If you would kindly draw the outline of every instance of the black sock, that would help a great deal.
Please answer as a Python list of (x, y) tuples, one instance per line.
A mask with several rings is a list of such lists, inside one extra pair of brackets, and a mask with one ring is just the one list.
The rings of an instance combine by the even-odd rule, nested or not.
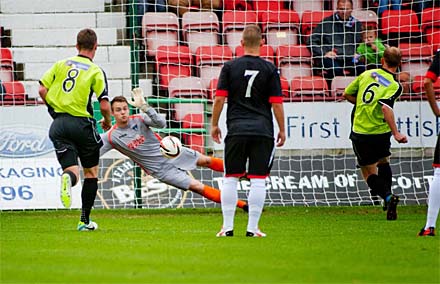
[(387, 196), (391, 194), (392, 178), (392, 171), (389, 163), (384, 163), (386, 164), (380, 164), (376, 167), (378, 167), (378, 176), (382, 178), (386, 183), (386, 187), (385, 196)]
[(89, 216), (95, 200), (98, 187), (98, 183), (97, 185), (98, 179), (96, 178), (85, 178), (84, 181), (81, 194), (82, 202), (82, 204), (81, 221), (87, 224), (89, 223)]
[(71, 183), (72, 187), (76, 185), (77, 181), (77, 179), (76, 175), (72, 172), (68, 170), (63, 173), (65, 173), (69, 175), (71, 180)]
[(377, 175), (373, 174), (367, 178), (367, 183), (370, 188), (371, 195), (378, 195), (384, 199), (386, 198), (386, 181), (382, 178)]

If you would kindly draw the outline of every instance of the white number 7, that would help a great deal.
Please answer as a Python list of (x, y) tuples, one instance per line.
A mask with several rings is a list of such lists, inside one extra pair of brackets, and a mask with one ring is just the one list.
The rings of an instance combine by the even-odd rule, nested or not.
[(260, 71), (254, 70), (245, 70), (245, 72), (244, 76), (251, 76), (248, 82), (248, 85), (246, 91), (245, 97), (251, 97), (251, 89), (254, 81), (259, 72)]

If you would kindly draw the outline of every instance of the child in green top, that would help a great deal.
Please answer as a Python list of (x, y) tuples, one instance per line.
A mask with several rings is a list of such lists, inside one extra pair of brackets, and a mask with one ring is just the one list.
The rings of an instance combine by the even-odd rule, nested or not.
[[(363, 43), (358, 46), (356, 51), (359, 56), (359, 61), (363, 62), (366, 65), (374, 65), (373, 69), (377, 67), (376, 66), (381, 64), (381, 59), (386, 48), (381, 39), (377, 37), (377, 31), (372, 27), (368, 26), (363, 29), (362, 36)], [(369, 69), (371, 68), (366, 68)]]

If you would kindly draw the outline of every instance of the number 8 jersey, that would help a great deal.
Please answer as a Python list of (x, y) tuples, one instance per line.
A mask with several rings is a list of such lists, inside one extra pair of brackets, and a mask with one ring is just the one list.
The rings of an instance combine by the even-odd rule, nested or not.
[(103, 99), (108, 99), (108, 89), (106, 76), (103, 70), (98, 66), (92, 62), (92, 60), (84, 56), (79, 55), (56, 62), (41, 78), (40, 83), (49, 90), (46, 97), (46, 101), (49, 108), (49, 112), (62, 113), (67, 113), (73, 116), (82, 117), (93, 117), (93, 108), (91, 98), (94, 92), (99, 101)]

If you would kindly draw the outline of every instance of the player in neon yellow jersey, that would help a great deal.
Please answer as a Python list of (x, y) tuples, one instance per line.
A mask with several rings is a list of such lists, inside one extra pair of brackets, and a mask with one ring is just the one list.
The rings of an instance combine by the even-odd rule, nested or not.
[(402, 93), (402, 87), (396, 80), (396, 72), (401, 62), (401, 53), (399, 49), (395, 47), (390, 47), (385, 50), (381, 60), (382, 68), (378, 69), (367, 70), (356, 78), (345, 90), (344, 95), (347, 100), (355, 105), (354, 115), (352, 125), (352, 130), (350, 136), (355, 154), (363, 176), (369, 187), (372, 195), (378, 195), (384, 199), (384, 210), (387, 210), (387, 220), (397, 220), (397, 205), (399, 201), (399, 197), (391, 193), (392, 177), (392, 172), (389, 162), (391, 141), (390, 143), (390, 138), (391, 134), (398, 143), (407, 143), (407, 137), (398, 131), (394, 116), (393, 107), (395, 102)]
[(39, 94), (48, 107), (49, 112), (53, 119), (49, 132), (49, 136), (55, 147), (57, 158), (63, 170), (60, 195), (63, 206), (69, 208), (71, 204), (71, 187), (75, 185), (79, 178), (79, 170), (78, 157), (84, 170), (84, 179), (81, 196), (82, 202), (82, 211), (77, 230), (84, 231), (97, 230), (97, 223), (90, 221), (89, 217), (97, 192), (97, 179), (99, 159), (99, 151), (103, 143), (96, 129), (96, 122), (93, 116), (92, 95), (95, 94), (100, 103), (100, 108), (103, 118), (100, 124), (105, 131), (111, 127), (111, 116), (106, 76), (103, 70), (92, 61), (97, 48), (97, 35), (92, 29), (83, 29), (78, 33), (76, 47), (78, 51), (78, 55), (56, 62), (43, 76), (40, 81)]

